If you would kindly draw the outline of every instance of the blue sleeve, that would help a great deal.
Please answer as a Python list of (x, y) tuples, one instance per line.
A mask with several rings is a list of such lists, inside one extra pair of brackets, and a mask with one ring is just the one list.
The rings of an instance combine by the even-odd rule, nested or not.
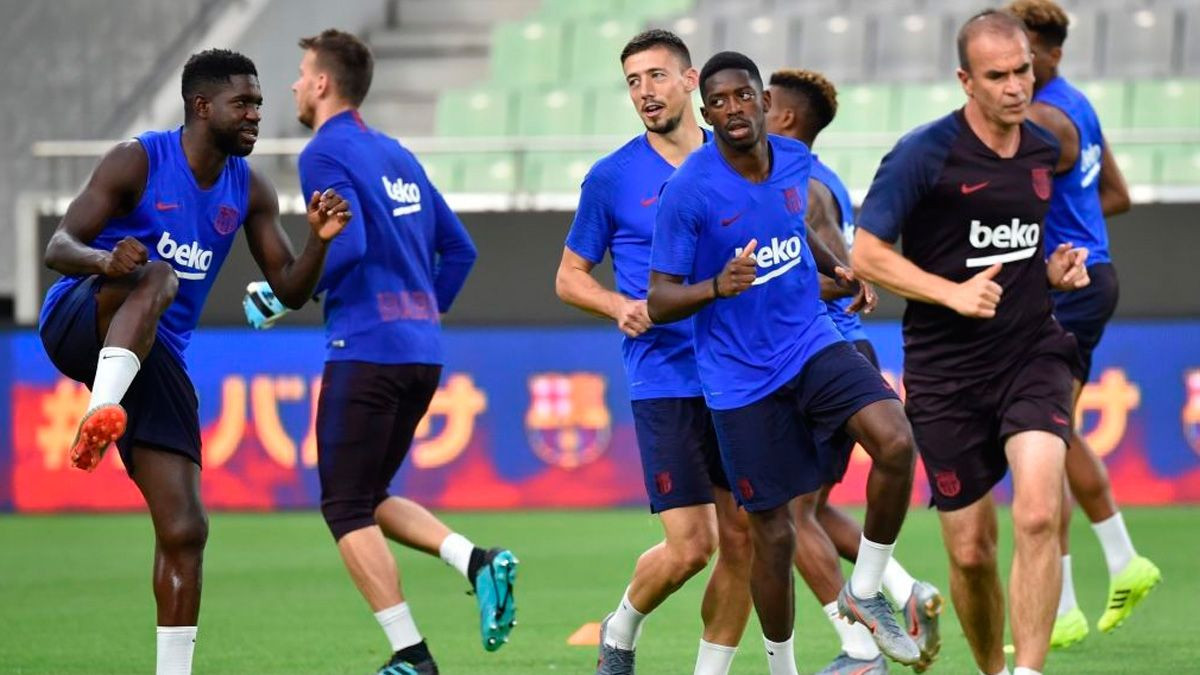
[(688, 278), (692, 275), (697, 242), (704, 218), (703, 203), (684, 180), (670, 179), (662, 187), (655, 223), (651, 252), (650, 267), (652, 271)]
[(566, 247), (593, 264), (599, 264), (610, 246), (615, 226), (613, 215), (611, 211), (611, 189), (607, 181), (593, 169), (584, 179), (577, 209), (565, 243)]
[(350, 269), (359, 263), (366, 253), (365, 216), (350, 177), (344, 166), (327, 154), (320, 152), (301, 153), (298, 164), (302, 193), (306, 203), (313, 192), (321, 192), (332, 187), (348, 203), (352, 217), (343, 230), (331, 241), (326, 257), (323, 274), (314, 292), (319, 293), (336, 286)]
[(447, 312), (465, 283), (468, 275), (477, 257), (477, 250), (462, 222), (448, 206), (439, 191), (426, 179), (431, 194), (436, 221), (435, 226), (435, 248), (437, 255), (437, 262), (434, 281), (434, 289), (440, 314)]
[(899, 238), (903, 225), (914, 208), (936, 183), (952, 145), (958, 127), (945, 118), (927, 127), (923, 127), (903, 137), (882, 160), (862, 205), (856, 224), (857, 228), (865, 229), (886, 242), (893, 243)]

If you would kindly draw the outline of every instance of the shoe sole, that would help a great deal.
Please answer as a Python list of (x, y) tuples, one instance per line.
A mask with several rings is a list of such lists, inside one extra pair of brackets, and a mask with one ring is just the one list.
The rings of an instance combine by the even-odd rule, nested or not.
[(90, 473), (96, 469), (109, 446), (122, 436), (126, 430), (127, 416), (123, 408), (115, 403), (98, 407), (86, 415), (81, 422), (69, 454), (70, 462), (72, 466)]
[(1135, 609), (1163, 580), (1160, 572), (1149, 585), (1142, 588), (1140, 592), (1132, 593), (1128, 602), (1127, 609), (1120, 618), (1111, 625), (1106, 628), (1100, 626), (1098, 621), (1097, 628), (1103, 633), (1110, 633), (1121, 627), (1132, 614)]
[[(497, 555), (490, 564), (493, 579), (497, 588), (504, 587), (504, 595), (508, 600), (502, 615), (498, 617), (493, 616), (491, 623), (486, 625), (481, 619), (481, 629), (485, 651), (493, 652), (498, 650), (509, 641), (509, 635), (516, 625), (515, 615), (516, 605), (514, 590), (519, 561), (511, 552), (506, 551)], [(498, 601), (502, 598), (498, 593), (494, 600)]]
[(1060, 643), (1051, 642), (1051, 649), (1066, 649), (1074, 645), (1081, 643), (1087, 637), (1088, 633), (1086, 632), (1068, 639)]
[[(927, 638), (925, 646), (918, 644), (921, 655), (919, 661), (912, 667), (915, 672), (922, 673), (932, 666), (940, 651), (941, 644), (940, 635), (940, 628), (938, 624), (938, 618), (943, 610), (944, 600), (940, 594), (936, 594), (925, 602), (922, 607), (926, 619), (932, 623), (932, 629), (926, 632)], [(913, 616), (914, 621), (918, 618)]]

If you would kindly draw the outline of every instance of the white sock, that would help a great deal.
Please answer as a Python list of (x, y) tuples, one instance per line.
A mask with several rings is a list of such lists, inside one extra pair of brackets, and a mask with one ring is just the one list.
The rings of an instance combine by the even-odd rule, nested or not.
[(471, 555), (475, 547), (471, 541), (457, 533), (452, 533), (444, 539), (439, 548), (439, 555), (441, 559), (459, 571), (463, 576), (467, 577)]
[(764, 636), (763, 640), (766, 648), (770, 675), (798, 675), (794, 657), (793, 635), (783, 642), (773, 642)]
[(416, 626), (409, 607), (405, 601), (400, 604), (375, 612), (374, 615), (387, 637), (394, 652), (419, 643), (423, 640)]
[(1071, 559), (1071, 555), (1063, 555), (1061, 560), (1062, 568), (1062, 586), (1060, 594), (1060, 599), (1056, 616), (1061, 617), (1073, 610), (1077, 607), (1077, 602), (1073, 580)]
[(888, 561), (885, 567), (882, 580), (883, 587), (891, 597), (893, 601), (899, 608), (903, 608), (911, 595), (915, 580), (893, 556)]
[(875, 659), (880, 653), (878, 647), (867, 628), (859, 623), (852, 624), (839, 616), (837, 601), (826, 604), (823, 608), (833, 625), (840, 639), (843, 651), (852, 658), (866, 660)]
[(1041, 671), (1038, 671), (1030, 668), (1024, 667), (1015, 667), (1013, 671), (1013, 675), (1041, 675)]
[(100, 350), (88, 408), (88, 412), (102, 405), (120, 403), (140, 368), (140, 361), (134, 353), (126, 349), (118, 347), (105, 347)]
[(883, 574), (894, 548), (894, 544), (880, 544), (870, 541), (863, 534), (860, 541), (860, 548), (850, 581), (850, 588), (854, 596), (863, 599), (869, 599), (881, 591)]
[(190, 675), (192, 667), (193, 654), (197, 632), (197, 626), (157, 626), (156, 631), (156, 675)]
[(1123, 520), (1122, 514), (1120, 512), (1101, 522), (1092, 524), (1092, 528), (1096, 534), (1103, 550), (1110, 576), (1115, 575), (1122, 571), (1132, 560), (1137, 555)]
[(605, 643), (620, 649), (632, 651), (636, 648), (636, 643), (639, 637), (646, 614), (637, 611), (630, 602), (627, 589), (618, 607), (607, 625)]
[(737, 650), (737, 646), (728, 646), (711, 643), (701, 639), (695, 668), (694, 675), (727, 675)]

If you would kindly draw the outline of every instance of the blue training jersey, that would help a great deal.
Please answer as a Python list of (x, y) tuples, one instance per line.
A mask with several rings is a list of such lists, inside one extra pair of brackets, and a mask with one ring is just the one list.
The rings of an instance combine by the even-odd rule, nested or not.
[[(854, 235), (853, 208), (847, 188), (835, 172), (813, 155), (811, 178), (818, 181), (829, 189), (838, 206), (840, 214), (840, 232), (848, 251), (852, 248)], [(825, 302), (828, 313), (842, 336), (848, 341), (854, 342), (868, 339), (863, 327), (859, 314), (845, 312), (855, 299), (851, 296)]]
[(1088, 265), (1111, 262), (1108, 244), (1108, 235), (1100, 199), (1100, 178), (1104, 141), (1098, 117), (1085, 95), (1061, 77), (1056, 77), (1035, 94), (1034, 101), (1050, 105), (1062, 111), (1075, 126), (1079, 139), (1079, 153), (1076, 161), (1069, 171), (1055, 176), (1053, 195), (1046, 218), (1045, 248), (1047, 252), (1053, 251), (1061, 242), (1089, 248)]
[[(182, 127), (171, 131), (154, 131), (141, 134), (136, 138), (148, 157), (147, 181), (139, 202), (130, 214), (109, 220), (100, 233), (89, 245), (110, 252), (124, 237), (133, 236), (147, 248), (149, 260), (163, 260), (172, 265), (179, 279), (179, 286), (175, 299), (159, 319), (156, 338), (181, 365), (185, 365), (183, 355), (213, 283), (247, 214), (249, 200), (250, 170), (245, 158), (230, 156), (216, 182), (205, 190), (197, 184), (181, 145)], [(44, 324), (61, 297), (88, 277), (84, 276), (63, 276), (48, 289), (38, 323)]]
[(708, 407), (723, 410), (747, 406), (769, 395), (797, 375), (811, 356), (842, 339), (820, 300), (816, 265), (807, 243), (804, 219), (812, 157), (803, 142), (769, 135), (772, 163), (770, 175), (763, 183), (751, 183), (725, 161), (715, 143), (708, 143), (692, 154), (666, 182), (660, 197), (651, 256), (651, 269), (661, 273), (684, 277), (689, 283), (708, 283), (753, 238), (759, 243), (754, 254), (758, 269), (755, 283), (738, 297), (714, 300), (693, 316), (697, 363)]
[[(651, 245), (660, 187), (675, 170), (650, 144), (644, 133), (595, 163), (584, 180), (578, 208), (565, 242), (569, 249), (594, 264), (599, 264), (608, 250), (611, 255), (617, 291), (632, 299), (646, 298), (649, 277)], [(636, 338), (625, 337), (621, 347), (631, 400), (701, 396), (701, 390), (694, 353), (691, 320), (654, 326)], [(705, 142), (711, 138), (710, 132), (704, 130)]]
[(385, 364), (418, 363), (438, 365), (444, 363), (440, 337), (440, 313), (446, 312), (459, 292), (476, 257), (476, 250), (465, 228), (427, 177), (417, 158), (396, 140), (367, 126), (355, 109), (333, 116), (322, 125), (299, 157), (299, 174), (305, 196), (331, 187), (348, 201), (353, 217), (343, 231), (332, 240), (317, 292), (325, 292), (324, 311), (328, 362), (353, 360)]

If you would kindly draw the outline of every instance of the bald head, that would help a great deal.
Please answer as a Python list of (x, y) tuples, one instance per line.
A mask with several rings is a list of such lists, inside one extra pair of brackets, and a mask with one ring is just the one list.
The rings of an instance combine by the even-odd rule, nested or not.
[(957, 37), (957, 48), (960, 68), (970, 74), (971, 70), (968, 53), (970, 44), (980, 36), (987, 35), (1006, 38), (1016, 36), (1027, 44), (1028, 40), (1023, 22), (1013, 14), (1002, 10), (988, 9), (976, 15), (967, 21), (960, 30)]

